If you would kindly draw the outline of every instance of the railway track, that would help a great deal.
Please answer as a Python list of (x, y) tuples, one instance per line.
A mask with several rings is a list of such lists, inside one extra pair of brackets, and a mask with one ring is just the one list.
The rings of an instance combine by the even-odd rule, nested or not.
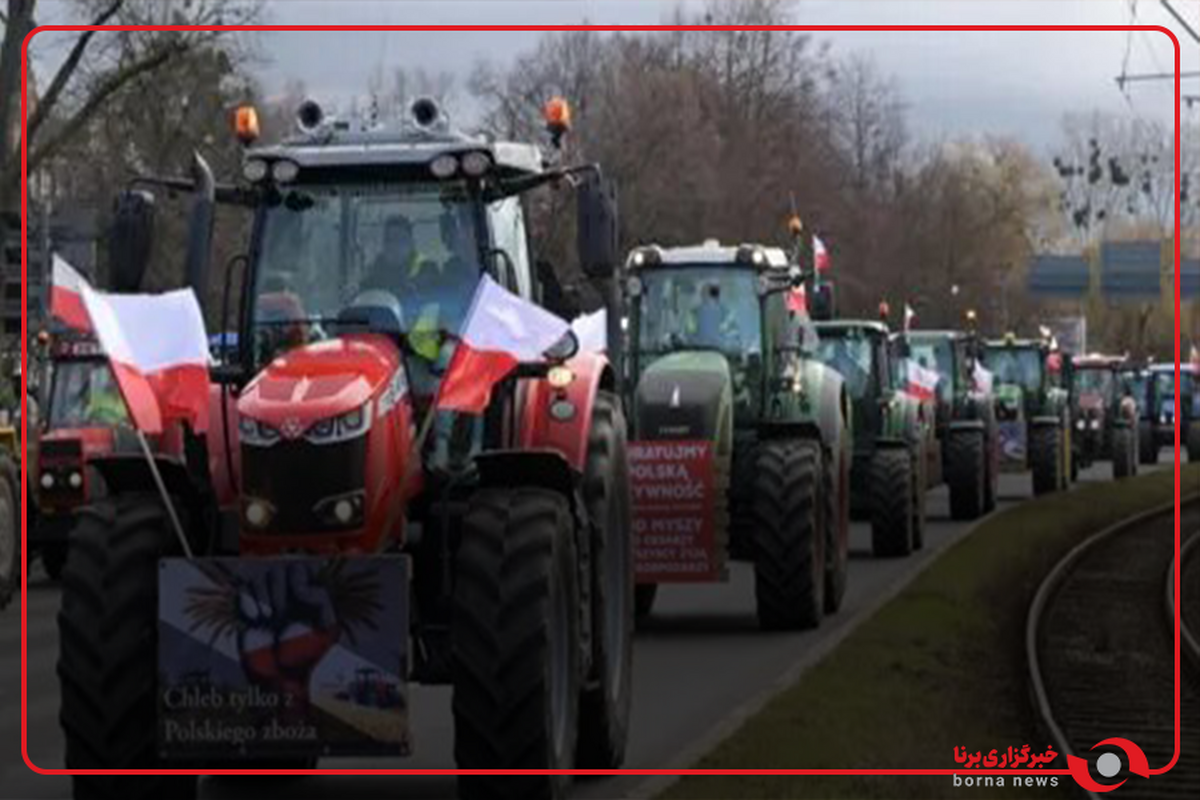
[[(1167, 507), (1119, 524), (1090, 538), (1061, 561), (1043, 583), (1030, 610), (1027, 631), (1027, 651), (1032, 689), (1042, 720), (1063, 757), (1073, 754), (1090, 760), (1092, 778), (1101, 786), (1129, 779), (1119, 792), (1124, 799), (1165, 800), (1200, 797), (1200, 691), (1200, 651), (1189, 659), (1184, 635), (1180, 692), (1182, 725), (1179, 760), (1169, 772), (1152, 774), (1170, 762), (1175, 755), (1174, 568), (1174, 508)], [(1185, 500), (1180, 527), (1185, 547), (1181, 563), (1183, 618), (1190, 634), (1200, 625), (1200, 497)], [(1128, 761), (1118, 748), (1091, 748), (1099, 742), (1114, 737), (1126, 738), (1144, 750), (1151, 772), (1149, 780), (1128, 772)], [(1121, 756), (1119, 773), (1104, 775), (1097, 770), (1097, 758), (1107, 751)]]

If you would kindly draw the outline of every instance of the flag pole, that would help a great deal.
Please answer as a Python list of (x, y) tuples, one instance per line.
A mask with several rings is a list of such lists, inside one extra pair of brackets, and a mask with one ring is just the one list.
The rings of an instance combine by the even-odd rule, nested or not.
[(184, 530), (175, 508), (171, 500), (163, 479), (145, 436), (141, 429), (136, 430), (138, 440), (166, 509), (186, 557), (192, 559), (193, 555)]

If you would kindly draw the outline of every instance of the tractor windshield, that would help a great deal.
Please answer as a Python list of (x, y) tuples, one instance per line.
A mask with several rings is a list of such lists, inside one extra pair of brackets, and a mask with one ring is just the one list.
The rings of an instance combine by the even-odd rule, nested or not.
[(1082, 368), (1076, 370), (1076, 380), (1078, 391), (1082, 394), (1094, 395), (1105, 398), (1112, 397), (1115, 384), (1115, 377), (1111, 370), (1104, 368)]
[(868, 393), (872, 385), (871, 377), (875, 370), (874, 359), (875, 347), (872, 337), (855, 328), (821, 328), (817, 356), (821, 361), (841, 374), (853, 400), (862, 400)]
[(938, 381), (937, 390), (940, 400), (944, 402), (953, 402), (954, 387), (951, 379), (955, 374), (955, 350), (952, 341), (944, 338), (934, 339), (926, 339), (909, 337), (909, 354), (908, 359), (927, 369), (935, 371), (943, 378)]
[(417, 354), (436, 361), (442, 333), (455, 334), (466, 312), (481, 273), (474, 207), (462, 184), (388, 183), (331, 183), (287, 189), (260, 216), (260, 249), (253, 295), (252, 318), (256, 351), (262, 361), (284, 349), (327, 336), (347, 309), (370, 307), (374, 314), (357, 317), (407, 335)]
[(126, 406), (107, 361), (95, 359), (74, 361), (55, 361), (47, 419), (50, 429), (108, 428), (129, 424)]
[(656, 355), (692, 348), (719, 350), (736, 362), (749, 356), (762, 354), (762, 331), (755, 273), (749, 269), (705, 266), (687, 266), (678, 268), (660, 268), (643, 272), (642, 310), (639, 349), (642, 354)]
[(1038, 393), (1043, 385), (1044, 370), (1041, 352), (1034, 348), (1004, 347), (989, 347), (983, 353), (984, 366), (993, 373), (995, 381), (1000, 384), (1016, 385), (1028, 392)]

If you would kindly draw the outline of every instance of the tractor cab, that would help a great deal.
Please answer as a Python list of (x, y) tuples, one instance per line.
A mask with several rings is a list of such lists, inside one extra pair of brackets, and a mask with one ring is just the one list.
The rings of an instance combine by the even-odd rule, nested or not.
[(1153, 364), (1149, 369), (1149, 379), (1152, 385), (1148, 397), (1151, 402), (1150, 413), (1155, 432), (1156, 448), (1174, 447), (1176, 422), (1180, 427), (1180, 445), (1187, 450), (1190, 460), (1200, 460), (1200, 425), (1194, 424), (1200, 416), (1200, 394), (1197, 390), (1197, 371), (1192, 363), (1180, 364), (1178, 386), (1176, 379), (1176, 364), (1169, 362)]
[[(63, 604), (63, 712), (69, 767), (125, 768), (236, 762), (313, 766), (319, 756), (409, 755), (408, 683), (452, 684), (457, 767), (469, 770), (618, 768), (625, 753), (632, 677), (633, 583), (621, 370), (604, 352), (584, 352), (570, 331), (552, 345), (526, 334), (527, 326), (567, 327), (538, 307), (554, 270), (534, 271), (522, 197), (541, 186), (575, 190), (579, 265), (585, 277), (612, 278), (616, 236), (615, 196), (595, 164), (563, 165), (559, 152), (571, 112), (560, 98), (545, 108), (551, 149), (457, 134), (435, 101), (421, 99), (401, 121), (361, 124), (330, 118), (312, 101), (299, 107), (296, 135), (274, 147), (254, 147), (259, 125), (253, 108), (237, 110), (237, 134), (246, 148), (239, 181), (220, 185), (197, 155), (190, 180), (144, 177), (118, 200), (114, 234), (117, 291), (136, 291), (145, 273), (155, 207), (147, 186), (190, 192), (194, 198), (184, 270), (197, 299), (222, 298), (207, 316), (237, 340), (212, 366), (207, 431), (184, 430), (182, 452), (103, 464), (112, 497), (72, 533), (88, 556), (70, 559)], [(207, 280), (217, 204), (237, 206), (253, 217), (244, 252), (230, 261), (219, 288)], [(80, 778), (77, 796), (195, 798), (196, 779)], [(563, 796), (567, 780), (560, 775), (467, 776), (458, 785), (460, 798), (495, 797), (498, 779), (513, 796)], [(477, 407), (434, 403), (452, 364), (491, 364), (494, 376)], [(369, 709), (348, 708), (332, 675), (356, 666)], [(222, 677), (197, 706), (187, 675), (206, 664)], [(142, 601), (91, 607), (118, 580)], [(252, 732), (249, 740), (189, 735), (197, 725)], [(115, 669), (145, 691), (106, 694)], [(468, 320), (487, 329), (485, 353), (467, 344)], [(123, 727), (119, 738), (94, 735), (134, 716), (148, 723)], [(496, 699), (519, 697), (520, 704), (500, 710)]]
[(870, 450), (869, 441), (874, 439), (881, 428), (891, 398), (905, 387), (899, 371), (902, 360), (892, 346), (888, 327), (883, 322), (839, 320), (817, 323), (819, 341), (817, 353), (821, 361), (838, 372), (843, 378), (854, 406), (856, 453)]

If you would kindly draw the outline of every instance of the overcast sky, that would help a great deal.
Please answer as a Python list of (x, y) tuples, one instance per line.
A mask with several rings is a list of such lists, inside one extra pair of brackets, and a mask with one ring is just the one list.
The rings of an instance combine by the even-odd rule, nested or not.
[[(1018, 136), (1041, 150), (1056, 141), (1063, 112), (1096, 108), (1171, 120), (1171, 82), (1139, 83), (1126, 99), (1113, 82), (1127, 60), (1130, 74), (1172, 69), (1173, 47), (1163, 34), (1140, 32), (1063, 33), (843, 32), (816, 34), (832, 44), (834, 53), (866, 52), (885, 72), (895, 76), (909, 107), (911, 126), (920, 136), (941, 137), (988, 132)], [(301, 79), (317, 99), (363, 94), (371, 73), (380, 65), (386, 75), (397, 65), (465, 76), (480, 56), (502, 63), (536, 44), (537, 32), (420, 32), (306, 33), (262, 33), (262, 79), (268, 91), (279, 91), (288, 78)], [(369, 1), (268, 0), (269, 22), (284, 24), (655, 24), (665, 22), (678, 3), (673, 0), (447, 0)], [(798, 0), (794, 12), (795, 24), (1129, 24), (1132, 0)], [(1156, 0), (1141, 0), (1135, 4), (1138, 23), (1171, 26), (1183, 42), (1183, 70), (1200, 68), (1200, 50)], [(1181, 9), (1200, 25), (1194, 2), (1174, 0)], [(1184, 92), (1200, 93), (1200, 80), (1184, 81)]]

